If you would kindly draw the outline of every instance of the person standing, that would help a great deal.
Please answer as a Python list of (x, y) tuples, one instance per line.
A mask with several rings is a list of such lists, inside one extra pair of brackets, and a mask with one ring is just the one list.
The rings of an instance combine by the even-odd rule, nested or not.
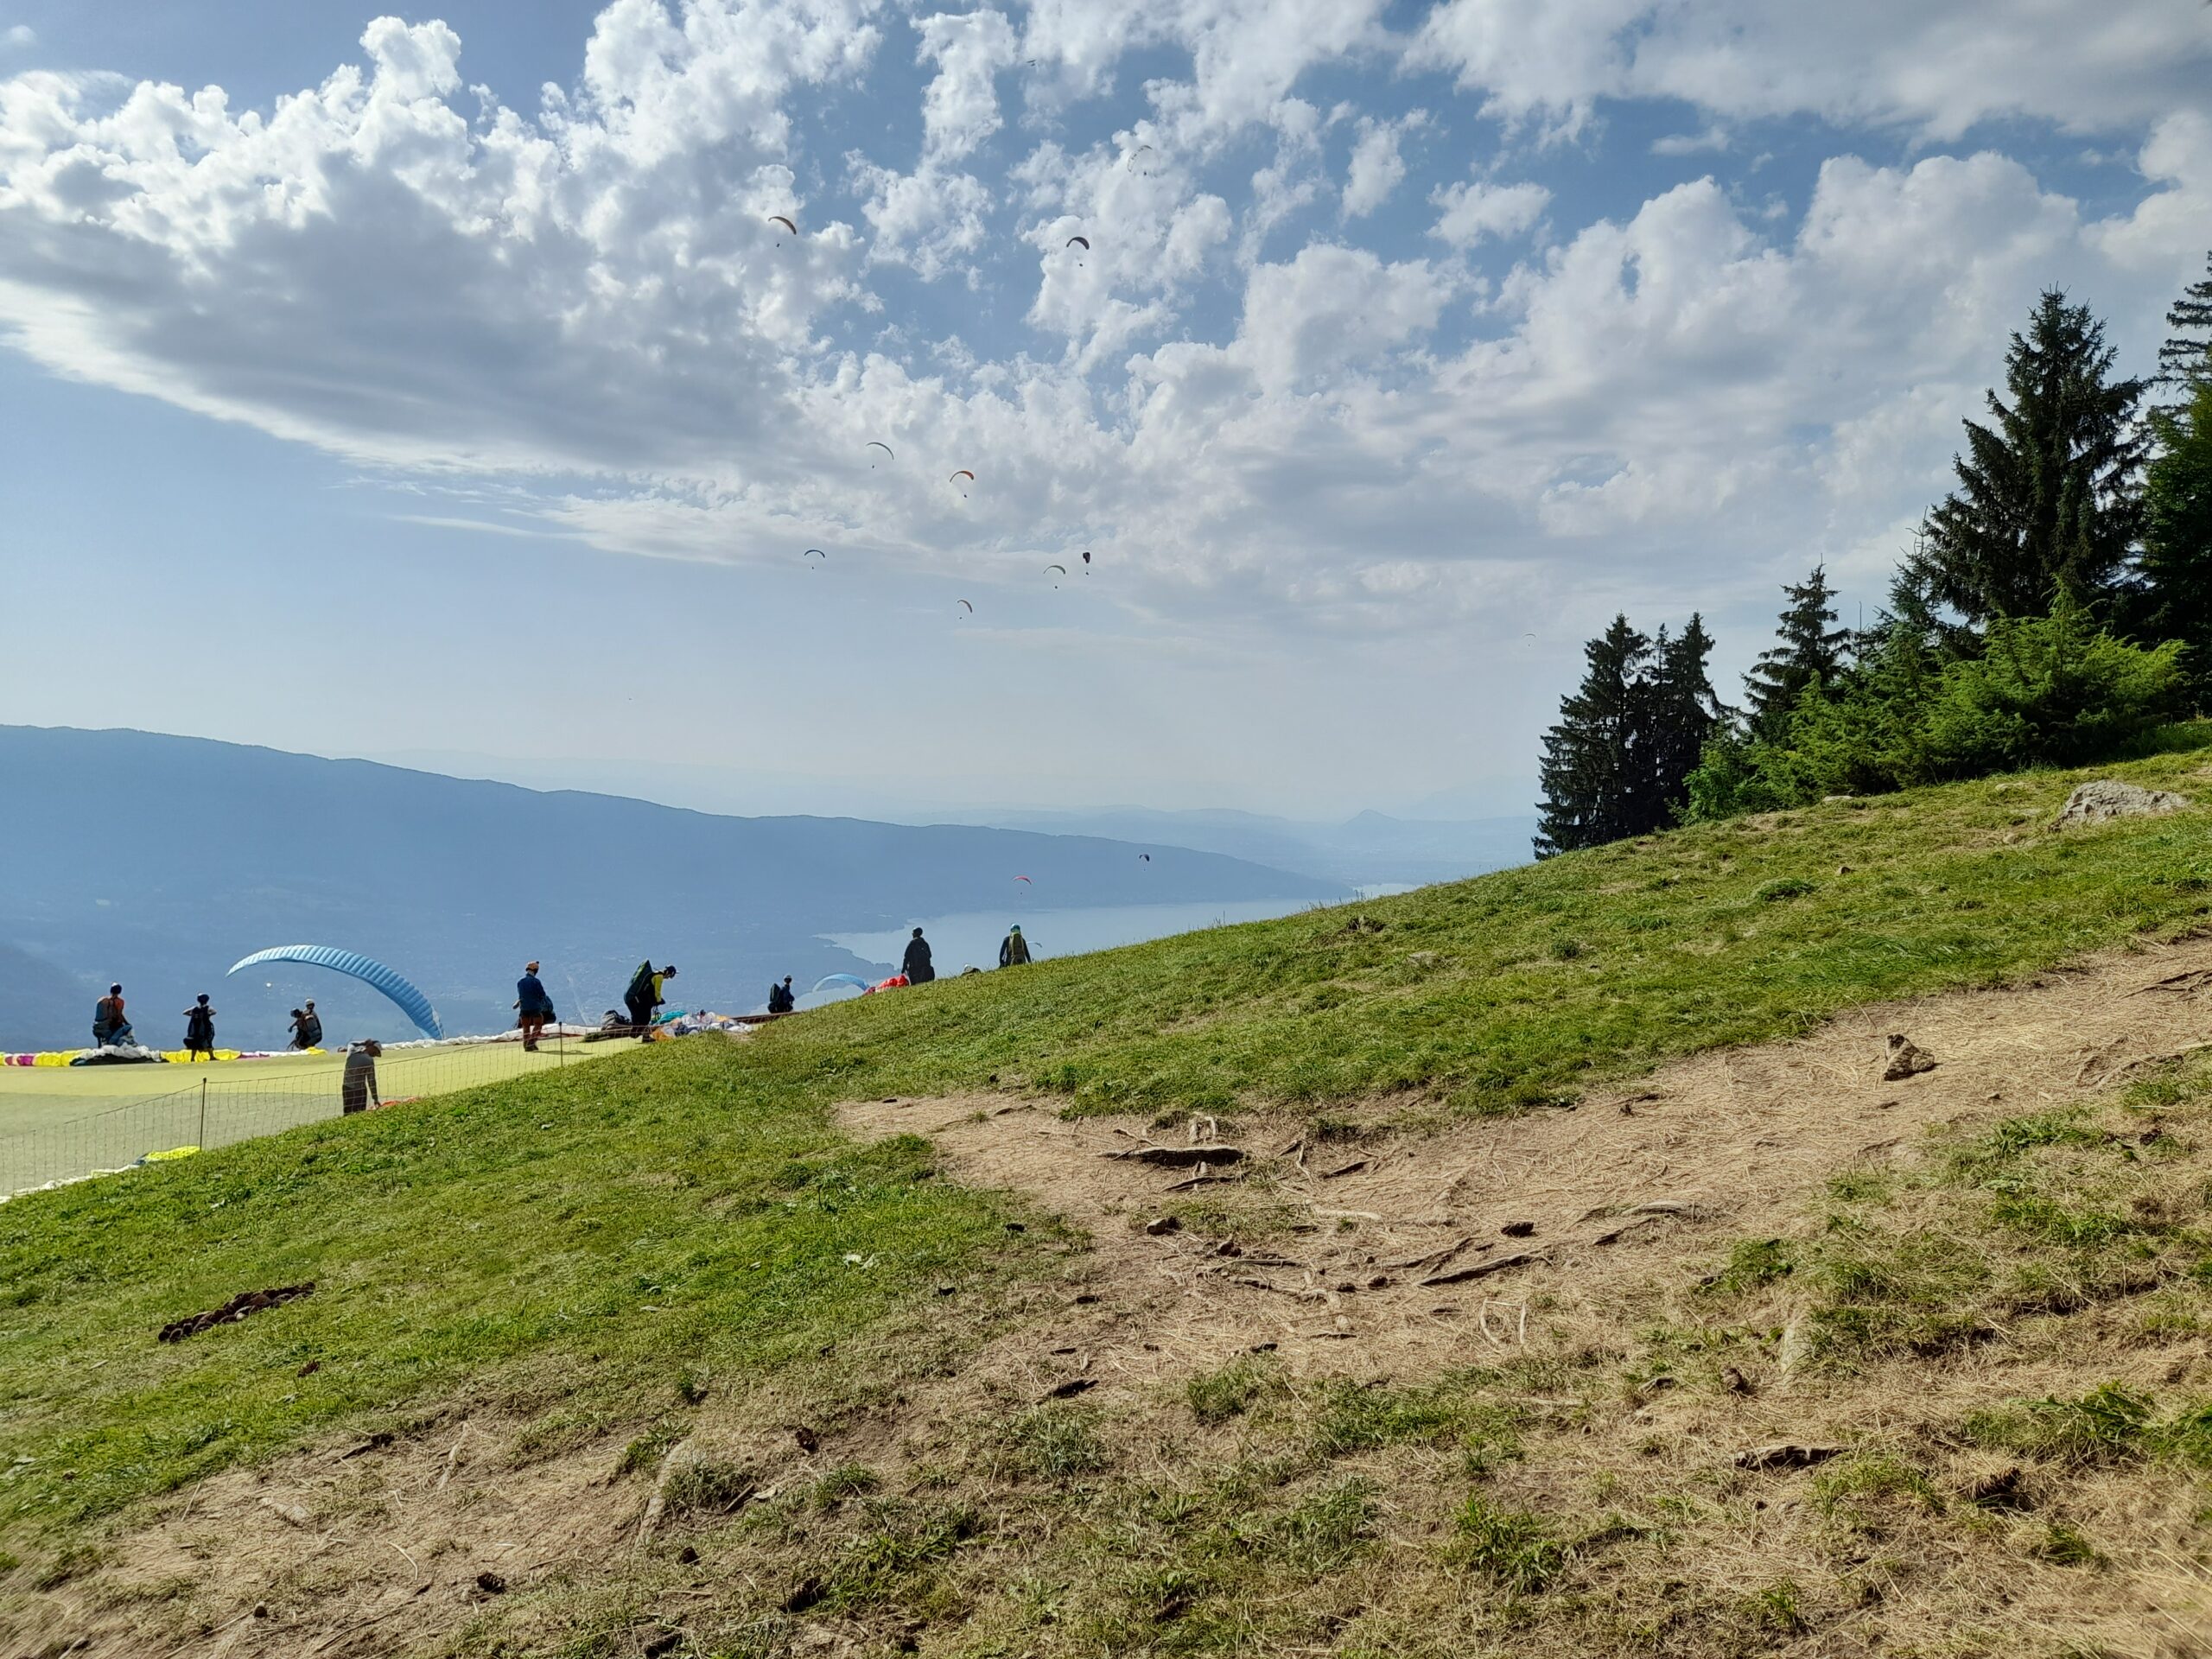
[(121, 1046), (132, 1041), (132, 1030), (125, 1016), (122, 985), (112, 983), (107, 996), (97, 1001), (92, 1027), (93, 1044), (95, 1047)]
[(1002, 943), (999, 955), (999, 965), (1002, 968), (1030, 963), (1032, 959), (1029, 947), (1022, 934), (1020, 924), (1011, 925), (1008, 935)]
[(932, 982), (935, 976), (931, 947), (924, 937), (923, 928), (917, 926), (912, 931), (911, 940), (905, 950), (901, 970), (910, 984), (918, 985)]
[(188, 1021), (183, 1046), (188, 1056), (194, 1059), (213, 1060), (215, 1045), (213, 1023), (215, 1012), (210, 1006), (209, 994), (198, 995), (195, 1005), (184, 1012)]
[(353, 1044), (347, 1053), (341, 1081), (342, 1114), (350, 1115), (368, 1110), (372, 1105), (380, 1108), (382, 1104), (378, 1090), (376, 1060), (381, 1053), (381, 1045), (372, 1039)]
[(313, 999), (308, 999), (304, 1002), (302, 1019), (298, 1029), (298, 1046), (303, 1049), (312, 1049), (319, 1047), (324, 1038), (323, 1026)]
[(517, 1008), (524, 1052), (537, 1052), (543, 1027), (554, 1014), (553, 1006), (539, 976), (540, 963), (532, 961), (526, 964), (524, 974), (518, 982)]

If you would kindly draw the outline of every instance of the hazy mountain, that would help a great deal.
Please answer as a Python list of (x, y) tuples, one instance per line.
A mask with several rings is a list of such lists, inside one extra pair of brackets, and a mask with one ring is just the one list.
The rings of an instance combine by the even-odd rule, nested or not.
[(1466, 877), (1529, 861), (1536, 821), (1533, 815), (1464, 820), (1412, 819), (1366, 811), (1342, 823), (1310, 822), (1230, 810), (1163, 811), (1122, 806), (1087, 810), (979, 812), (962, 817), (1006, 827), (1149, 841), (1249, 860), (1347, 885), (1395, 884), (1421, 885)]
[(29, 952), (0, 940), (0, 1047), (10, 1052), (80, 1045), (88, 1041), (93, 1004), (106, 988), (72, 974)]
[[(458, 1030), (503, 1027), (522, 962), (536, 956), (563, 1016), (597, 1019), (647, 953), (682, 968), (675, 999), (687, 1006), (757, 1007), (770, 978), (790, 971), (803, 987), (823, 972), (863, 965), (817, 935), (893, 927), (910, 918), (986, 909), (1275, 899), (1322, 901), (1343, 896), (1343, 885), (1186, 848), (963, 825), (912, 827), (847, 819), (723, 817), (613, 797), (554, 792), (143, 732), (0, 728), (0, 938), (84, 983), (123, 979), (140, 1035), (168, 1044), (181, 1036), (181, 1010), (198, 990), (213, 994), (225, 1044), (276, 1044), (300, 996), (317, 997), (334, 1039), (406, 1031), (383, 1001), (329, 975), (302, 969), (225, 983), (222, 970), (253, 950), (293, 942), (340, 944), (382, 958), (416, 982)], [(10, 1007), (0, 1003), (0, 1046), (35, 1041)]]

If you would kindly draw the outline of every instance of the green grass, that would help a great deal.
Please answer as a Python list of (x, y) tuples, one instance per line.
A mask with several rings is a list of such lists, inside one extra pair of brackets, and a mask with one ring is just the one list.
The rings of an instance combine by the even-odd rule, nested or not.
[[(1794, 1033), (1857, 1001), (2005, 981), (2148, 931), (2199, 926), (2212, 912), (2212, 813), (2050, 835), (2042, 830), (2078, 775), (2047, 772), (1691, 830), (1360, 906), (1378, 932), (1332, 911), (1230, 928), (819, 1009), (739, 1045), (701, 1039), (336, 1122), (1, 1206), (0, 1533), (72, 1527), (311, 1437), (472, 1395), (537, 1418), (523, 1456), (608, 1434), (633, 1438), (709, 1395), (772, 1379), (864, 1404), (873, 1354), (925, 1366), (977, 1335), (1001, 1281), (1043, 1274), (1064, 1244), (1046, 1226), (1009, 1236), (1001, 1200), (944, 1186), (918, 1140), (856, 1149), (833, 1128), (827, 1109), (842, 1099), (1026, 1087), (1080, 1111), (1182, 1112), (1270, 1103), (1351, 1122), (1377, 1099), (1477, 1115), (1526, 1109), (1698, 1048)], [(1971, 1287), (1931, 1250), (1903, 1264), (1838, 1253), (1797, 1269), (1865, 1329), (1837, 1338), (1866, 1353), (1950, 1340)], [(250, 1288), (308, 1279), (314, 1297), (172, 1347), (151, 1340), (160, 1325)], [(1039, 1416), (1003, 1455), (1077, 1472), (1101, 1453), (1080, 1413)], [(2190, 791), (2212, 730), (2191, 728), (2185, 747), (2104, 772)], [(1430, 1436), (1418, 1401), (1372, 1423), (1348, 1411), (1327, 1433)], [(861, 1577), (901, 1583), (914, 1573), (902, 1544)], [(1732, 1266), (1746, 1285), (1783, 1265), (1751, 1254)], [(957, 1321), (930, 1294), (948, 1281), (963, 1287)]]

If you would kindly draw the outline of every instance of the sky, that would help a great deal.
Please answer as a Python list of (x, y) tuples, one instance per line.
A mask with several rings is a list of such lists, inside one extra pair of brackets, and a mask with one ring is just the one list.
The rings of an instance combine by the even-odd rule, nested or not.
[(958, 11), (848, 0), (461, 0), (397, 16), (336, 0), (0, 0), (0, 721), (178, 731), (330, 754), (441, 758), (452, 771), (681, 795), (688, 776), (727, 806), (910, 815), (962, 805), (1525, 811), (1542, 732), (1580, 673), (1580, 644), (1620, 609), (1645, 629), (1706, 616), (1724, 696), (1767, 640), (1783, 584), (1824, 560), (1853, 621), (1873, 608), (2039, 289), (2059, 285), (2105, 318), (2126, 371), (2149, 370), (2167, 307), (2212, 247), (2212, 7), (2178, 0), (1875, 0), (1819, 9), (1740, 0), (1069, 0)]

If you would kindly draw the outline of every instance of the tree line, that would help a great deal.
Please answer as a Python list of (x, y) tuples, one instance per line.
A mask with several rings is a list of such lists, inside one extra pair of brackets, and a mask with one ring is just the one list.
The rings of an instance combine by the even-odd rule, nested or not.
[(1713, 642), (1697, 613), (1678, 634), (1640, 632), (1622, 615), (1585, 647), (1586, 674), (1544, 740), (1538, 857), (1648, 832), (1679, 822), (1724, 817), (2041, 765), (2082, 765), (2121, 753), (2154, 728), (2212, 703), (2212, 255), (2206, 273), (2174, 302), (2153, 375), (2120, 379), (2101, 321), (2060, 290), (2047, 290), (2009, 345), (2004, 390), (1987, 393), (1987, 421), (1967, 420), (1954, 490), (1926, 515), (1871, 626), (1842, 628), (1823, 566), (1785, 588), (1776, 639), (1745, 677), (1741, 706), (1722, 704), (1706, 671)]

